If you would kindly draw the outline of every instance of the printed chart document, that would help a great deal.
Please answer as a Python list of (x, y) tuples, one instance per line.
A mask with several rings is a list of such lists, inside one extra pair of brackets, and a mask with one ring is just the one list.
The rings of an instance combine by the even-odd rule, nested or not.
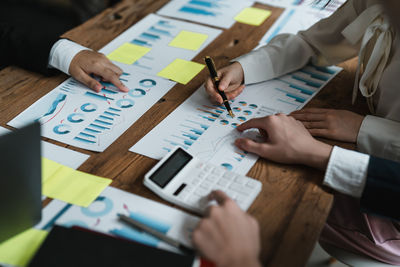
[[(42, 157), (49, 159), (58, 163), (74, 169), (78, 169), (90, 156), (86, 154), (74, 151), (45, 141), (41, 141), (41, 149)], [(12, 132), (6, 128), (0, 127), (0, 135), (7, 133)]]
[(103, 83), (104, 87), (99, 94), (91, 90), (71, 78), (66, 81), (33, 104), (9, 123), (10, 126), (17, 128), (34, 121), (40, 121), (42, 128), (42, 136), (49, 138), (74, 146), (94, 151), (103, 151), (122, 134), (169, 90), (173, 87), (174, 83), (161, 78), (139, 73), (133, 70), (129, 66), (125, 66), (122, 78), (130, 91), (126, 93), (119, 92), (112, 84)]
[(271, 39), (280, 34), (286, 33), (291, 34), (297, 34), (297, 32), (307, 29), (322, 19), (327, 17), (331, 14), (329, 12), (312, 9), (308, 9), (300, 8), (298, 9), (294, 8), (290, 8), (285, 10), (279, 18), (268, 31), (263, 37), (260, 42), (258, 47), (265, 45), (271, 41)]
[(107, 187), (101, 194), (91, 205), (86, 208), (76, 206), (57, 200), (53, 200), (43, 211), (42, 221), (34, 228), (48, 231), (52, 228), (54, 224), (61, 225), (68, 227), (73, 226), (78, 226), (129, 239), (148, 245), (173, 251), (177, 251), (175, 248), (146, 233), (137, 230), (119, 221), (117, 214), (123, 214), (141, 222), (146, 225), (182, 242), (189, 247), (193, 247), (191, 240), (191, 236), (192, 232), (199, 222), (199, 218), (162, 204), (156, 202), (112, 187)]
[(240, 96), (230, 103), (236, 118), (230, 118), (223, 106), (212, 105), (203, 87), (198, 90), (180, 106), (129, 150), (156, 159), (160, 159), (175, 146), (180, 146), (202, 160), (211, 162), (215, 165), (219, 165), (238, 173), (245, 175), (257, 160), (255, 155), (240, 150), (234, 146), (234, 141), (240, 137), (249, 137), (257, 140), (261, 139), (257, 130), (251, 130), (240, 134), (235, 128), (240, 124), (252, 118), (265, 116), (281, 112), (287, 114), (301, 108), (333, 78), (341, 69), (337, 67), (322, 68), (311, 66), (307, 66), (300, 70), (273, 80), (248, 86)]
[[(212, 42), (222, 31), (208, 27), (158, 16), (159, 15), (150, 14), (124, 32), (99, 51), (107, 55), (111, 55), (114, 63), (118, 65), (123, 69), (126, 64), (132, 65), (134, 70), (146, 74), (156, 75), (176, 59), (191, 60), (202, 50)], [(131, 49), (129, 55), (136, 54), (134, 59), (124, 56), (123, 50), (127, 50), (126, 46)], [(147, 51), (143, 56), (143, 51), (134, 48), (143, 48)], [(132, 54), (132, 50), (137, 52)], [(120, 52), (115, 55), (115, 51)]]
[(188, 20), (221, 28), (230, 28), (235, 22), (234, 18), (245, 8), (253, 5), (254, 1), (250, 0), (221, 0), (217, 1), (209, 0), (204, 1), (192, 0), (173, 0), (168, 3), (156, 13), (161, 15)]
[(319, 21), (329, 16), (337, 10), (346, 0), (335, 0), (328, 3), (323, 0), (318, 2), (313, 0), (302, 1), (296, 0), (260, 0), (259, 2), (286, 8), (279, 18), (262, 38), (258, 47), (268, 44), (272, 38), (279, 34), (287, 33), (291, 34), (295, 34), (300, 31), (307, 29)]
[(314, 0), (257, 0), (257, 2), (273, 6), (281, 7), (285, 8), (290, 7), (298, 7), (311, 8), (319, 10), (327, 11), (331, 13), (332, 13), (338, 9), (342, 4), (346, 2), (346, 0), (322, 0), (318, 1)]

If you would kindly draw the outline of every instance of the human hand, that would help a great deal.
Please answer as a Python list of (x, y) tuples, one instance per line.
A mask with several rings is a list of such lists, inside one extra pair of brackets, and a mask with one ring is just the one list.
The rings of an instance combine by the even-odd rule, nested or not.
[[(218, 76), (220, 79), (219, 90), (224, 91), (228, 99), (229, 100), (233, 99), (239, 95), (243, 90), (245, 86), (243, 85), (244, 77), (244, 73), (241, 64), (235, 61), (234, 63), (223, 68), (217, 71)], [(210, 97), (211, 101), (221, 104), (223, 103), (223, 99), (218, 93), (212, 80), (210, 76), (205, 83), (205, 87), (206, 91)]]
[(299, 110), (289, 114), (303, 123), (303, 124), (313, 136), (322, 137), (347, 142), (351, 142), (355, 143), (357, 140), (358, 133), (360, 129), (364, 116), (345, 110), (324, 109), (316, 108), (309, 108), (307, 109)]
[(242, 131), (253, 128), (258, 128), (260, 132), (265, 138), (267, 142), (259, 143), (247, 138), (240, 138), (235, 141), (235, 145), (243, 150), (254, 153), (260, 156), (277, 162), (291, 164), (302, 164), (325, 170), (328, 163), (332, 147), (313, 138), (302, 123), (289, 116), (281, 114), (260, 118), (252, 119), (238, 126), (236, 129)]
[(208, 216), (201, 220), (198, 225), (193, 234), (193, 242), (202, 255), (206, 258), (211, 261), (219, 267), (258, 267), (262, 265), (259, 262), (260, 244), (259, 227), (257, 221), (252, 217), (240, 209), (236, 203), (221, 191), (214, 191), (209, 195), (210, 200), (216, 200), (219, 206), (210, 206)]
[(105, 82), (110, 82), (123, 92), (127, 92), (130, 90), (118, 79), (123, 72), (120, 68), (115, 65), (103, 54), (94, 51), (88, 50), (83, 50), (76, 55), (71, 62), (69, 69), (71, 76), (85, 85), (97, 92), (99, 92), (103, 87), (100, 82), (90, 76), (92, 74), (101, 77)]

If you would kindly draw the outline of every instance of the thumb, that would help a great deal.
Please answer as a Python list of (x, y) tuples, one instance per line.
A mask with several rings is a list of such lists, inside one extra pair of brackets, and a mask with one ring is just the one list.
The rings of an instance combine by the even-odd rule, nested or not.
[(266, 157), (269, 149), (270, 147), (270, 145), (266, 143), (258, 143), (250, 139), (246, 138), (240, 138), (235, 141), (235, 145), (242, 150), (256, 154), (263, 157)]
[(236, 129), (241, 132), (246, 130), (254, 128), (263, 129), (266, 131), (265, 127), (265, 123), (263, 119), (264, 118), (253, 118), (242, 124), (237, 127)]
[(209, 200), (215, 200), (218, 204), (222, 206), (229, 198), (223, 191), (218, 190), (216, 191), (212, 191), (210, 195), (209, 196)]

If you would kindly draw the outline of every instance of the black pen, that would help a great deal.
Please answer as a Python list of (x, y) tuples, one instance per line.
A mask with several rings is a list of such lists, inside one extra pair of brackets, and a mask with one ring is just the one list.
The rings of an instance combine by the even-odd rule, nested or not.
[(133, 227), (134, 227), (151, 235), (170, 245), (175, 247), (179, 249), (187, 254), (193, 254), (194, 252), (193, 248), (188, 247), (177, 240), (174, 239), (140, 222), (122, 214), (118, 214), (119, 219)]
[(210, 56), (206, 56), (205, 59), (204, 59), (209, 70), (210, 74), (215, 86), (218, 93), (219, 93), (223, 100), (223, 102), (225, 106), (228, 111), (229, 114), (233, 119), (234, 115), (231, 108), (229, 104), (229, 102), (224, 92), (220, 90), (219, 89), (219, 82), (220, 82), (214, 63)]

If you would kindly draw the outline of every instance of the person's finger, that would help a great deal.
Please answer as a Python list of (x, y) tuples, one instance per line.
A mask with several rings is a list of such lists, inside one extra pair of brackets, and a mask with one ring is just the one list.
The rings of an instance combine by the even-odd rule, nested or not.
[(223, 205), (226, 201), (230, 199), (228, 195), (226, 195), (223, 191), (217, 190), (216, 191), (212, 191), (209, 196), (210, 201), (211, 200), (216, 200), (219, 205)]
[(304, 113), (300, 114), (294, 113), (296, 114), (291, 114), (289, 115), (297, 120), (302, 121), (324, 121), (326, 117), (326, 115), (325, 114), (309, 113)]
[(119, 80), (119, 76), (116, 73), (109, 69), (105, 69), (100, 72), (102, 73), (94, 73), (103, 77), (106, 81), (110, 82), (117, 87), (120, 91), (124, 92), (128, 92), (130, 90)]
[(219, 88), (218, 88), (219, 90), (224, 91), (228, 88), (231, 82), (232, 78), (231, 74), (229, 73), (231, 72), (226, 72), (225, 74), (224, 72), (224, 76), (223, 74), (219, 84)]
[(254, 118), (238, 126), (236, 129), (241, 132), (246, 130), (249, 129), (256, 128), (260, 129), (264, 129), (265, 127), (265, 120), (262, 118)]
[(224, 103), (222, 98), (218, 93), (211, 78), (208, 78), (205, 83), (205, 89), (208, 95), (210, 96), (211, 100), (216, 102), (220, 104)]
[(329, 110), (330, 109), (316, 108), (304, 108), (306, 109), (297, 110), (291, 113), (292, 114), (297, 114), (312, 113), (323, 114), (328, 112)]
[(116, 65), (114, 64), (110, 61), (109, 61), (107, 65), (112, 71), (116, 73), (118, 77), (122, 75), (123, 74), (123, 70)]
[(82, 70), (79, 70), (75, 76), (76, 79), (88, 87), (97, 92), (101, 92), (100, 91), (103, 87), (100, 82), (99, 82), (90, 76)]
[(254, 153), (260, 156), (266, 157), (268, 152), (269, 145), (265, 143), (258, 143), (250, 139), (246, 138), (240, 138), (235, 141), (235, 145), (242, 150), (249, 152)]
[(325, 121), (315, 121), (317, 122), (311, 121), (312, 122), (308, 121), (302, 121), (301, 123), (303, 124), (305, 128), (310, 129), (326, 129), (327, 127), (327, 125)]
[(329, 138), (330, 134), (328, 133), (330, 133), (328, 129), (310, 129), (308, 130), (312, 136), (319, 137), (325, 137)]
[(229, 100), (234, 99), (243, 92), (243, 91), (245, 87), (245, 85), (242, 85), (240, 86), (233, 91), (232, 91), (228, 93), (226, 93), (226, 95)]

